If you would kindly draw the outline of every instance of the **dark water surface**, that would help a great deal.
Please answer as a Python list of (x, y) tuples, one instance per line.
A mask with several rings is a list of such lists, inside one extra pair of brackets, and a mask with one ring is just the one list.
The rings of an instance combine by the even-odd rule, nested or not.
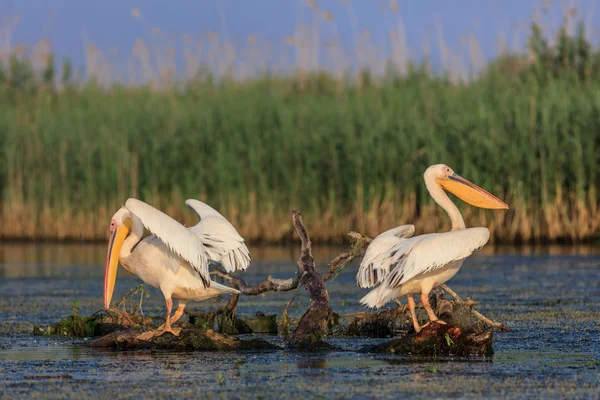
[[(467, 260), (459, 274), (448, 284), (462, 296), (471, 295), (483, 304), (477, 307), (483, 313), (512, 327), (511, 333), (496, 333), (495, 356), (488, 358), (422, 360), (411, 357), (359, 354), (353, 351), (378, 339), (332, 338), (327, 339), (344, 350), (328, 353), (301, 354), (284, 351), (179, 353), (159, 351), (122, 352), (97, 350), (86, 347), (87, 340), (32, 336), (33, 325), (52, 324), (70, 314), (74, 298), (79, 305), (81, 314), (90, 314), (102, 308), (103, 264), (106, 247), (98, 245), (4, 244), (0, 246), (0, 398), (118, 398), (164, 397), (169, 398), (372, 398), (399, 397), (436, 398), (600, 398), (600, 247), (488, 248)], [(286, 279), (294, 274), (297, 248), (253, 248), (255, 262), (243, 276), (250, 282), (256, 282), (270, 275)], [(328, 285), (333, 309), (341, 314), (360, 310), (357, 301), (366, 291), (356, 288), (354, 277), (357, 269), (353, 266), (342, 272), (336, 280)], [(292, 293), (268, 293), (262, 296), (242, 298), (238, 309), (240, 315), (252, 315), (256, 311), (280, 314)], [(164, 301), (160, 293), (152, 288), (149, 298), (143, 299), (146, 314), (163, 315)], [(120, 297), (139, 283), (139, 279), (120, 271), (114, 297)], [(299, 317), (308, 305), (308, 295), (301, 289), (290, 311), (293, 318)], [(337, 248), (315, 248), (315, 256), (322, 267), (338, 253)], [(190, 304), (191, 309), (212, 309), (223, 303), (224, 299)], [(268, 340), (281, 344), (281, 338), (269, 336)]]

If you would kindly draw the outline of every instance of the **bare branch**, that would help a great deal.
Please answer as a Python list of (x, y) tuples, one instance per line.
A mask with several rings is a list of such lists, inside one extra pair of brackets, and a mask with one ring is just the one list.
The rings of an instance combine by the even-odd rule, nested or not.
[(290, 291), (296, 289), (299, 285), (300, 281), (297, 277), (286, 279), (277, 279), (270, 276), (265, 280), (253, 285), (248, 285), (246, 281), (242, 278), (237, 277), (219, 270), (211, 271), (211, 275), (215, 275), (220, 277), (229, 281), (233, 287), (241, 291), (245, 295), (251, 296), (260, 294), (269, 291)]
[(295, 210), (292, 213), (292, 223), (301, 241), (301, 253), (297, 261), (298, 266), (303, 275), (299, 278), (309, 293), (311, 303), (308, 309), (303, 315), (294, 331), (289, 343), (293, 346), (308, 348), (318, 344), (324, 332), (329, 318), (331, 314), (331, 310), (329, 306), (329, 298), (325, 283), (321, 276), (316, 272), (314, 260), (311, 251), (311, 242), (299, 212)]
[(311, 242), (306, 229), (303, 223), (301, 215), (299, 211), (293, 209), (292, 214), (292, 223), (301, 241), (301, 253), (297, 261), (298, 267), (303, 274), (301, 278), (302, 279), (306, 273), (311, 273), (315, 272), (315, 265), (311, 249)]
[(506, 332), (511, 331), (511, 328), (501, 323), (497, 322), (494, 321), (486, 317), (477, 311), (475, 310), (471, 310), (474, 316), (491, 326), (495, 327), (501, 330)]
[(291, 323), (288, 313), (289, 308), (293, 302), (297, 294), (300, 287), (299, 284), (292, 297), (287, 304), (282, 313), (282, 325), (283, 333), (285, 340), (289, 340), (289, 330)]
[[(491, 326), (495, 327), (503, 331), (511, 331), (511, 328), (501, 323), (492, 320), (486, 317), (479, 312), (471, 308), (471, 312), (475, 317)], [(479, 304), (478, 302), (474, 302), (469, 296), (465, 301), (455, 292), (443, 283), (440, 287), (454, 298), (456, 302), (465, 303), (472, 307), (474, 305)]]
[(331, 263), (329, 273), (322, 278), (326, 281), (336, 276), (348, 265), (356, 258), (364, 256), (367, 246), (371, 243), (372, 239), (366, 236), (364, 236), (356, 232), (351, 232), (348, 234), (349, 240), (352, 246), (351, 249), (338, 255)]

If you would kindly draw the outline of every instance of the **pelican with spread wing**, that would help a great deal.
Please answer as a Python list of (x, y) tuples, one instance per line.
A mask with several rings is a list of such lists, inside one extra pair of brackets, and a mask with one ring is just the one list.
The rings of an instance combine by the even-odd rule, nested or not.
[(413, 237), (415, 230), (414, 225), (403, 225), (385, 232), (376, 237), (367, 248), (357, 275), (358, 286), (364, 288), (380, 285), (362, 298), (361, 303), (372, 308), (378, 308), (399, 297), (406, 295), (414, 327), (418, 333), (421, 329), (416, 317), (413, 294), (421, 294), (421, 300), (430, 320), (440, 322), (429, 304), (428, 297), (432, 289), (443, 284), (456, 274), (466, 258), (484, 246), (490, 238), (488, 228), (480, 227), (466, 229), (463, 219), (458, 209), (443, 190), (447, 190), (466, 202), (477, 207), (489, 209), (509, 209), (508, 205), (489, 193), (458, 175), (448, 166), (441, 164), (429, 166), (424, 175), (424, 181), (431, 196), (448, 214), (453, 225), (450, 232), (426, 234)]
[[(198, 224), (188, 229), (167, 215), (153, 207), (139, 200), (131, 198), (113, 215), (110, 225), (110, 237), (106, 264), (104, 290), (104, 307), (109, 310), (114, 288), (119, 261), (124, 269), (133, 274), (149, 285), (161, 290), (166, 300), (166, 323), (155, 332), (144, 334), (140, 338), (147, 339), (157, 334), (168, 332), (178, 335), (180, 330), (171, 327), (182, 315), (188, 301), (199, 301), (215, 297), (221, 294), (236, 294), (240, 291), (210, 280), (209, 267), (210, 262), (220, 263), (227, 272), (247, 269), (251, 261), (250, 253), (242, 238), (236, 230), (224, 217), (211, 207), (197, 200), (187, 200), (186, 205), (196, 212), (201, 219)], [(179, 299), (178, 309), (171, 318), (172, 298)], [(144, 237), (144, 229), (151, 231), (151, 235)]]

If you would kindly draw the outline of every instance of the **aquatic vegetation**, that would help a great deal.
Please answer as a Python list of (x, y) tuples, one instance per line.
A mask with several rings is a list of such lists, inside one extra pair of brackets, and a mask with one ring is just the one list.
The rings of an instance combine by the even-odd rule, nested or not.
[(439, 367), (437, 365), (429, 366), (431, 365), (426, 365), (425, 368), (425, 372), (432, 373), (438, 373), (439, 371)]
[(427, 196), (420, 173), (430, 164), (444, 162), (505, 200), (512, 209), (503, 213), (491, 213), (466, 207), (463, 212), (467, 225), (487, 226), (496, 241), (581, 241), (594, 239), (600, 225), (598, 191), (600, 175), (600, 78), (600, 54), (580, 32), (572, 37), (563, 31), (556, 45), (549, 45), (535, 25), (530, 38), (531, 56), (506, 55), (493, 62), (471, 83), (455, 83), (449, 76), (431, 74), (427, 65), (413, 65), (403, 74), (391, 73), (379, 79), (366, 71), (353, 80), (324, 72), (218, 80), (208, 75), (157, 91), (152, 87), (101, 86), (97, 81), (75, 82), (70, 64), (63, 65), (62, 80), (52, 58), (39, 74), (25, 58), (15, 56), (0, 71), (0, 96), (4, 101), (0, 117), (0, 238), (106, 239), (106, 220), (130, 196), (139, 197), (189, 225), (196, 217), (184, 207), (185, 198), (198, 198), (218, 208), (248, 241), (276, 242), (293, 238), (287, 217), (291, 208), (301, 209), (311, 223), (313, 240), (342, 241), (347, 231), (356, 230), (370, 236), (409, 221), (429, 232), (448, 228), (449, 223)]
[(454, 342), (450, 337), (447, 332), (444, 336), (446, 340), (446, 341), (449, 348), (453, 343), (454, 345)]

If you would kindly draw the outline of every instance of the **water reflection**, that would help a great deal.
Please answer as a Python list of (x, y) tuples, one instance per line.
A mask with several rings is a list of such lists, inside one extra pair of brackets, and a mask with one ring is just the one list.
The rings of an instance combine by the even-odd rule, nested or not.
[(297, 365), (299, 369), (319, 369), (328, 368), (328, 358), (322, 357), (306, 356), (308, 357), (299, 357)]
[[(104, 271), (102, 267), (105, 261), (106, 253), (106, 245), (102, 243), (37, 243), (0, 243), (0, 276), (14, 278), (24, 277), (73, 276), (82, 273), (69, 268), (75, 266), (90, 266), (86, 274), (101, 276)], [(529, 245), (516, 247), (512, 246), (495, 246), (489, 245), (476, 254), (481, 255), (502, 254), (552, 256), (559, 255), (591, 255), (600, 254), (600, 244), (562, 246), (558, 245), (544, 246), (537, 246)], [(298, 256), (299, 250), (297, 246), (250, 246), (250, 250), (254, 260), (263, 264), (293, 262)], [(321, 266), (325, 266), (343, 250), (344, 246), (315, 245), (313, 251), (316, 262)]]
[[(88, 243), (72, 243), (68, 244), (56, 243), (0, 243), (0, 276), (15, 278), (31, 276), (41, 277), (48, 276), (71, 276), (74, 272), (68, 269), (73, 266), (89, 266), (91, 271), (96, 268), (98, 275), (102, 275), (104, 271), (103, 267), (106, 255), (106, 245), (101, 243), (92, 244)], [(250, 250), (254, 260), (258, 260), (262, 263), (276, 263), (293, 261), (299, 255), (299, 248), (294, 246), (251, 246)], [(343, 247), (329, 246), (315, 246), (313, 254), (318, 264), (328, 264), (341, 251)], [(62, 271), (57, 275), (57, 269)]]

